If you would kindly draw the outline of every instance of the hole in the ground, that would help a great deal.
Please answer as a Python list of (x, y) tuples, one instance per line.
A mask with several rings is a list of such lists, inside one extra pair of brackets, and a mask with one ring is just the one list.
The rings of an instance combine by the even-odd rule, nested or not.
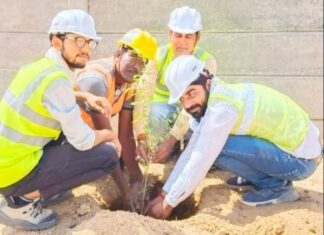
[(173, 211), (169, 219), (170, 220), (180, 220), (187, 219), (193, 215), (197, 213), (197, 207), (195, 206), (195, 202), (194, 197), (192, 194), (191, 196), (179, 204)]
[(108, 209), (112, 211), (123, 210), (124, 210), (123, 205), (121, 198), (117, 198), (119, 199), (114, 200), (111, 205), (112, 206), (108, 207), (107, 207), (103, 209)]
[[(146, 201), (146, 205), (148, 201), (154, 199), (161, 191), (163, 186), (163, 182), (156, 180), (156, 181), (149, 184), (147, 189), (148, 191)], [(112, 211), (123, 210), (125, 209), (121, 198), (118, 198), (112, 202), (110, 207), (104, 207), (106, 208), (101, 207), (104, 209), (108, 209)], [(141, 196), (140, 197), (141, 199)]]
[[(197, 213), (197, 208), (195, 205), (195, 201), (193, 195), (192, 195), (184, 201), (177, 206), (173, 211), (169, 219), (170, 220), (182, 220), (188, 218)], [(156, 181), (150, 185), (148, 189), (148, 196), (149, 200), (151, 200), (155, 198), (161, 191), (163, 186), (163, 182), (159, 181)], [(106, 207), (101, 207), (104, 209), (108, 209), (112, 211), (123, 210), (124, 210), (123, 205), (121, 198), (117, 199), (111, 203), (110, 207), (104, 206)]]

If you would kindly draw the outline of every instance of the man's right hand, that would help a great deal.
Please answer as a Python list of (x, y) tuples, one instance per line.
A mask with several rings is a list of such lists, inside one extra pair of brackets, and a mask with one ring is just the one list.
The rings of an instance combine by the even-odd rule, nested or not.
[(159, 195), (157, 196), (153, 199), (150, 201), (149, 202), (146, 206), (144, 210), (144, 215), (147, 215), (153, 207), (160, 203), (163, 203), (164, 199), (164, 198)]
[(177, 140), (174, 136), (170, 134), (167, 137), (157, 148), (154, 153), (153, 161), (156, 162), (164, 162), (170, 155), (177, 141)]

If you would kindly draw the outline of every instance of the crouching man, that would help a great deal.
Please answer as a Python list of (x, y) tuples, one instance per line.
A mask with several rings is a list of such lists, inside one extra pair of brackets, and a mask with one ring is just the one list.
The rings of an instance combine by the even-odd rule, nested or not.
[(291, 181), (307, 179), (315, 170), (321, 159), (321, 145), (319, 141), (319, 131), (310, 120), (307, 113), (288, 97), (270, 88), (260, 85), (249, 83), (228, 84), (216, 78), (212, 79), (204, 67), (204, 63), (189, 55), (178, 57), (171, 63), (166, 72), (166, 84), (170, 92), (169, 104), (180, 100), (182, 106), (191, 116), (191, 127), (194, 132), (186, 149), (181, 155), (163, 188), (163, 192), (149, 203), (146, 209), (147, 214), (156, 218), (165, 219), (170, 215), (174, 207), (187, 198), (197, 187), (204, 178), (210, 168), (214, 165), (234, 173), (237, 177), (229, 180), (227, 184), (233, 188), (249, 187), (249, 191), (242, 194), (241, 202), (250, 206), (270, 205), (275, 203), (296, 201), (299, 197), (293, 186)]
[(49, 228), (55, 225), (57, 221), (56, 213), (49, 209), (41, 209), (44, 205), (63, 197), (67, 190), (94, 180), (109, 173), (112, 175), (120, 189), (125, 201), (132, 203), (132, 199), (130, 190), (122, 175), (119, 165), (120, 144), (116, 136), (110, 129), (93, 130), (82, 121), (80, 111), (75, 99), (84, 100), (93, 108), (101, 112), (105, 111), (103, 107), (110, 104), (104, 98), (85, 93), (73, 91), (73, 69), (82, 68), (88, 62), (91, 51), (97, 46), (99, 38), (97, 35), (93, 18), (81, 10), (66, 10), (59, 13), (53, 20), (49, 30), (51, 46), (44, 57), (22, 67), (13, 80), (0, 103), (0, 193), (4, 196), (0, 201), (0, 223), (24, 228), (30, 230), (40, 230)]

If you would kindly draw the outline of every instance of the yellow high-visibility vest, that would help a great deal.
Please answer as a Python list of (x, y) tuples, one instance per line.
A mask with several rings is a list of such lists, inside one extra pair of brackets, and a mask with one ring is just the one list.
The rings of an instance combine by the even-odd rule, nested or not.
[(41, 157), (43, 148), (49, 141), (57, 139), (61, 131), (60, 124), (52, 116), (42, 104), (43, 96), (45, 90), (53, 81), (61, 79), (68, 79), (66, 72), (54, 61), (46, 57), (44, 57), (32, 63), (24, 66), (18, 72), (0, 102), (0, 188), (9, 186), (17, 182), (31, 172), (38, 163)]
[(308, 114), (289, 97), (271, 88), (261, 85), (249, 83), (228, 84), (218, 79), (216, 85), (212, 90), (208, 101), (208, 105), (213, 105), (213, 103), (221, 100), (229, 102), (237, 109), (239, 116), (231, 132), (234, 135), (248, 135), (266, 139), (281, 148), (291, 152), (297, 148), (302, 142), (308, 129), (308, 123), (309, 119)]
[[(174, 58), (173, 50), (172, 49), (170, 44), (168, 44), (159, 48), (158, 49), (157, 56), (156, 56), (158, 72), (158, 76), (156, 82), (156, 87), (154, 91), (153, 98), (153, 102), (156, 102), (167, 103), (170, 95), (169, 91), (166, 85), (165, 84), (164, 76), (167, 68)], [(194, 50), (193, 55), (197, 58), (202, 61), (206, 61), (208, 58), (212, 57), (208, 52), (203, 49), (196, 47)]]

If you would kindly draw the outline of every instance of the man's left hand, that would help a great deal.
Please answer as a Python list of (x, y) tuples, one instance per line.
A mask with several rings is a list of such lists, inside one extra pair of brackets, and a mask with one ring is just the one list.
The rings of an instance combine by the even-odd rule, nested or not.
[[(157, 219), (164, 219), (168, 218), (171, 214), (173, 209), (174, 208), (170, 206), (164, 201), (166, 200), (158, 200), (158, 201), (149, 207), (148, 212), (147, 210), (147, 215)], [(160, 197), (159, 195), (158, 197)]]
[(167, 137), (157, 148), (154, 153), (153, 161), (158, 163), (163, 162), (169, 157), (177, 141), (177, 140), (174, 136), (170, 134)]

